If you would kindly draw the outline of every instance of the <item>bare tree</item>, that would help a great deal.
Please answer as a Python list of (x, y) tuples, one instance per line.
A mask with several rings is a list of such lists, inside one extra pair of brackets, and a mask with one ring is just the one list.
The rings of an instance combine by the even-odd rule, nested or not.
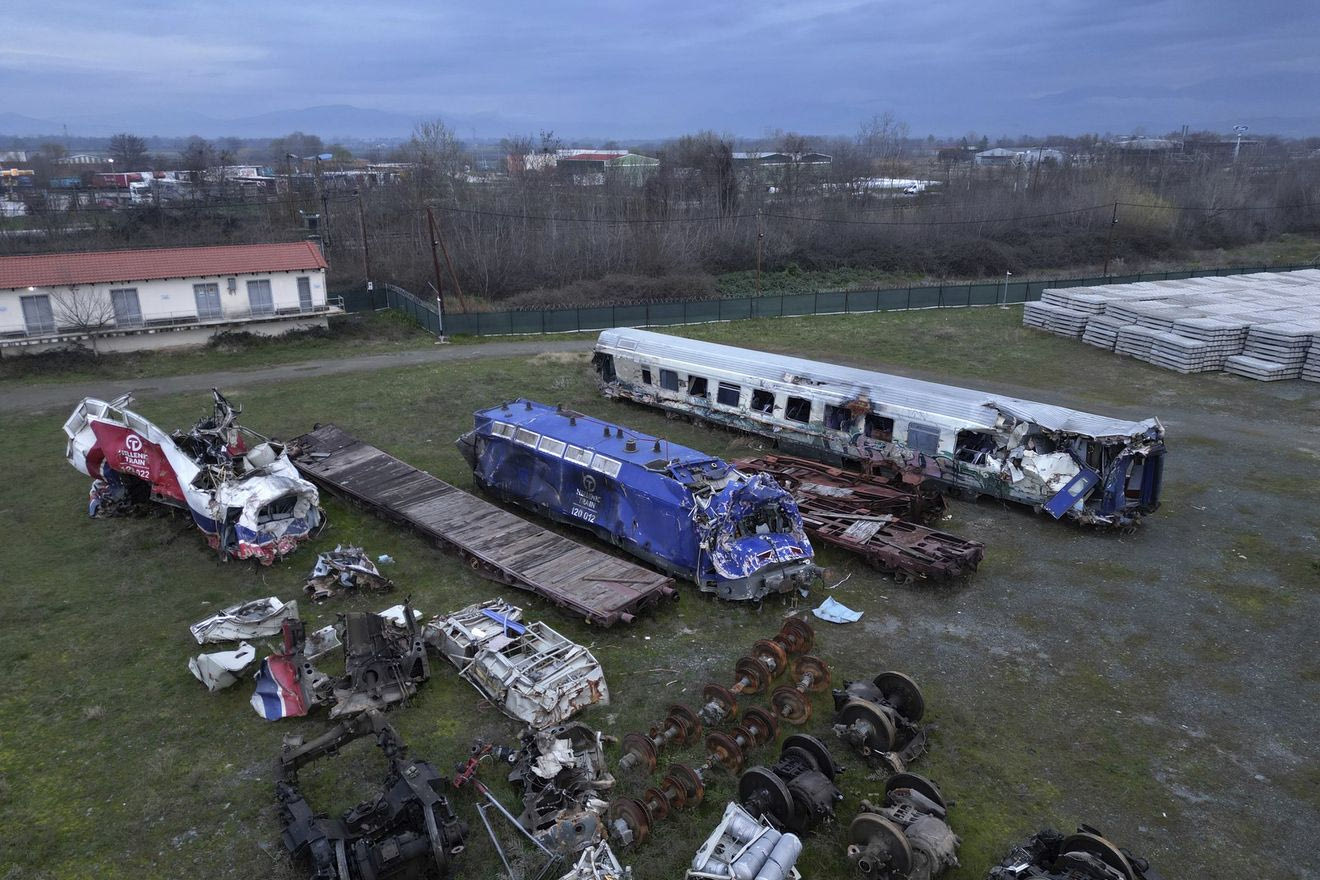
[(141, 170), (148, 161), (149, 155), (147, 144), (143, 138), (127, 133), (120, 133), (112, 136), (109, 142), (109, 152), (116, 165), (124, 171)]
[(114, 324), (115, 314), (111, 299), (97, 292), (94, 286), (70, 285), (52, 294), (53, 313), (58, 327), (88, 334), (93, 353), (97, 353), (96, 341), (99, 334)]
[(872, 172), (881, 172), (888, 176), (896, 176), (896, 164), (902, 155), (903, 145), (909, 134), (908, 125), (895, 119), (892, 113), (876, 114), (861, 124), (856, 138), (858, 147), (864, 158), (870, 161)]
[(438, 195), (451, 194), (456, 182), (467, 168), (468, 157), (463, 145), (458, 139), (454, 131), (438, 118), (434, 120), (417, 123), (406, 148), (409, 158), (419, 166), (419, 181), (424, 191)]

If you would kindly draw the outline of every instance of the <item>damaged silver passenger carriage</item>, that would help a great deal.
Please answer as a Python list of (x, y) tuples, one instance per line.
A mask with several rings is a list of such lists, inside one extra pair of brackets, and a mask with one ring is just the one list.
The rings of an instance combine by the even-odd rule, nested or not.
[(988, 495), (1085, 524), (1128, 527), (1158, 508), (1165, 449), (1163, 427), (1158, 420), (1128, 421), (995, 394), (814, 361), (630, 329), (602, 331), (595, 348), (594, 362), (604, 393), (770, 438), (783, 450), (836, 463), (861, 464), (890, 460), (918, 470), (967, 497)]
[(108, 402), (92, 398), (82, 400), (64, 424), (67, 460), (74, 468), (93, 478), (88, 509), (90, 516), (113, 516), (150, 502), (186, 510), (221, 558), (255, 558), (266, 565), (289, 553), (315, 533), (324, 522), (316, 487), (300, 477), (281, 444), (238, 425), (236, 419), (241, 410), (212, 388), (213, 410), (189, 429), (169, 434), (127, 407), (133, 401), (129, 394)]

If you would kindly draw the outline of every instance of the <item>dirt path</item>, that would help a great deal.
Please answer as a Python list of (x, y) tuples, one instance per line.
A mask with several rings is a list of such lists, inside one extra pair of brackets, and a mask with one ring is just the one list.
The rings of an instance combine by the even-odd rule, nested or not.
[(18, 412), (39, 411), (55, 407), (66, 408), (89, 396), (109, 400), (130, 390), (139, 401), (149, 397), (207, 390), (215, 386), (231, 392), (253, 384), (445, 362), (539, 354), (545, 352), (575, 352), (591, 350), (596, 337), (585, 336), (574, 340), (488, 343), (477, 345), (438, 345), (433, 348), (377, 355), (316, 360), (255, 369), (231, 370), (185, 375), (136, 379), (111, 379), (32, 387), (9, 391), (0, 396), (0, 412)]

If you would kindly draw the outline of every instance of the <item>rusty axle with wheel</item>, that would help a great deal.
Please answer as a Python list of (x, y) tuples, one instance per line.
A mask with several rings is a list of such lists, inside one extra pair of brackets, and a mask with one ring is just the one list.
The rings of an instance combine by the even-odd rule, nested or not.
[(702, 733), (702, 721), (686, 706), (676, 704), (669, 707), (669, 712), (662, 724), (653, 726), (648, 734), (630, 733), (623, 738), (622, 745), (624, 754), (619, 763), (619, 770), (626, 772), (640, 765), (649, 772), (655, 769), (658, 754), (675, 741), (684, 746), (695, 743)]
[(807, 695), (824, 690), (829, 687), (831, 677), (829, 668), (823, 661), (813, 656), (805, 655), (800, 657), (794, 662), (792, 675), (798, 682), (794, 685), (783, 685), (775, 689), (771, 696), (771, 704), (778, 716), (792, 724), (803, 724), (811, 717), (811, 705)]

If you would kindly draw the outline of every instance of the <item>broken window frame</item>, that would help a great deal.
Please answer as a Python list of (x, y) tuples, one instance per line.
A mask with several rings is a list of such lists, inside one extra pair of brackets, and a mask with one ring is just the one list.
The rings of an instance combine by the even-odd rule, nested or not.
[(688, 380), (688, 395), (694, 398), (698, 398), (709, 401), (709, 395), (708, 378), (689, 374)]
[(907, 446), (914, 451), (930, 455), (938, 455), (941, 441), (941, 432), (938, 426), (915, 422), (909, 422), (906, 427), (907, 431)]
[(792, 396), (787, 396), (784, 411), (784, 419), (802, 424), (810, 424), (811, 418), (812, 402), (808, 398)]
[[(740, 406), (742, 391), (742, 386), (734, 383), (720, 381), (718, 385), (716, 399), (716, 403), (720, 405), (735, 409)], [(731, 404), (727, 398), (729, 394), (733, 394), (733, 401)]]
[(774, 393), (765, 389), (753, 389), (750, 400), (749, 409), (769, 415), (773, 415), (776, 403)]
[(660, 368), (659, 373), (659, 387), (665, 390), (676, 392), (679, 390), (679, 380), (677, 372), (671, 369), (665, 368)]
[(647, 366), (643, 366), (641, 369), (641, 380), (642, 384), (649, 385), (653, 385), (653, 376), (651, 368)]

